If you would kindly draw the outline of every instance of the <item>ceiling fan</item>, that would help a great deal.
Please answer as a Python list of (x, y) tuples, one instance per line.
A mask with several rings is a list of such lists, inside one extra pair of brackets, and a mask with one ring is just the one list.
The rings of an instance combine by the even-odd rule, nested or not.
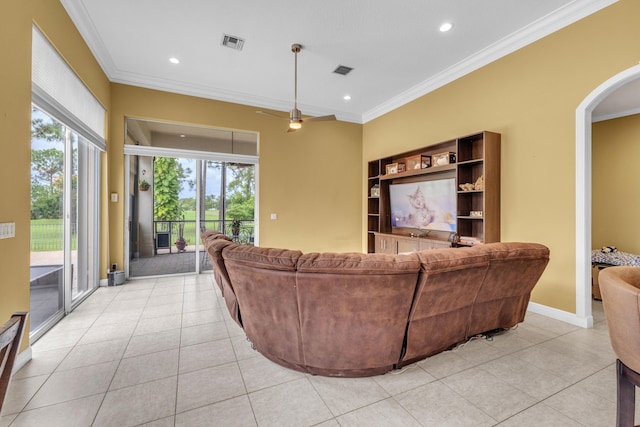
[[(292, 132), (301, 128), (303, 123), (314, 121), (325, 121), (336, 120), (335, 115), (331, 115), (311, 117), (303, 118), (301, 112), (297, 107), (297, 57), (302, 48), (301, 44), (291, 44), (291, 51), (295, 54), (294, 73), (294, 108), (290, 111), (288, 132)], [(257, 113), (278, 118), (284, 118), (284, 117), (262, 111), (257, 111)]]

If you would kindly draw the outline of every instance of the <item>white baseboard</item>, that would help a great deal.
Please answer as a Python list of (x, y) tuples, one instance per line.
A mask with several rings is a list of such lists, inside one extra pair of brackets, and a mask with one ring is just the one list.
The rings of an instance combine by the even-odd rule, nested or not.
[(14, 364), (12, 371), (12, 375), (14, 374), (28, 362), (32, 359), (32, 350), (30, 346), (29, 346), (17, 355)]
[(108, 285), (108, 279), (100, 279), (99, 282), (99, 286), (102, 286), (107, 287)]
[(558, 320), (577, 326), (585, 328), (593, 328), (593, 317), (590, 315), (586, 317), (580, 317), (573, 313), (568, 312), (533, 302), (529, 302), (528, 310), (534, 313), (538, 314)]

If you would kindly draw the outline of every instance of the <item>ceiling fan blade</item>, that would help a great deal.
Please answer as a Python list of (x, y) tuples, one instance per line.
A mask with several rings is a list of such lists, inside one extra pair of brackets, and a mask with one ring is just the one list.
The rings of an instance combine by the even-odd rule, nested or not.
[(257, 113), (271, 117), (282, 119), (287, 119), (287, 117), (263, 111), (259, 110), (255, 112)]
[(308, 117), (303, 119), (304, 122), (317, 121), (327, 121), (336, 120), (336, 116), (334, 115), (325, 115), (327, 116)]

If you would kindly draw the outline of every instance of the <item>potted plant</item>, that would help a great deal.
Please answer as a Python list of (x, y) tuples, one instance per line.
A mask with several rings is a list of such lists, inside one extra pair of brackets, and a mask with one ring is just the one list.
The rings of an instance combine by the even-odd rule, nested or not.
[(240, 232), (241, 220), (237, 219), (234, 218), (231, 223), (231, 228), (233, 237), (237, 238)]
[(139, 179), (138, 187), (140, 191), (148, 191), (150, 187), (150, 185), (145, 179), (141, 179), (140, 181)]
[(187, 245), (186, 241), (183, 236), (184, 230), (184, 222), (180, 221), (178, 225), (179, 232), (179, 236), (175, 243), (176, 247), (177, 248), (179, 252), (185, 251), (185, 249)]

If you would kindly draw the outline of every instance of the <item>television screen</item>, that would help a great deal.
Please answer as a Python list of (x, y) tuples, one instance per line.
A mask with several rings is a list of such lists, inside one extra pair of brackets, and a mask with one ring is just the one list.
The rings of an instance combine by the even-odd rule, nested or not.
[(425, 230), (456, 231), (456, 190), (454, 178), (389, 185), (392, 228), (412, 228)]

